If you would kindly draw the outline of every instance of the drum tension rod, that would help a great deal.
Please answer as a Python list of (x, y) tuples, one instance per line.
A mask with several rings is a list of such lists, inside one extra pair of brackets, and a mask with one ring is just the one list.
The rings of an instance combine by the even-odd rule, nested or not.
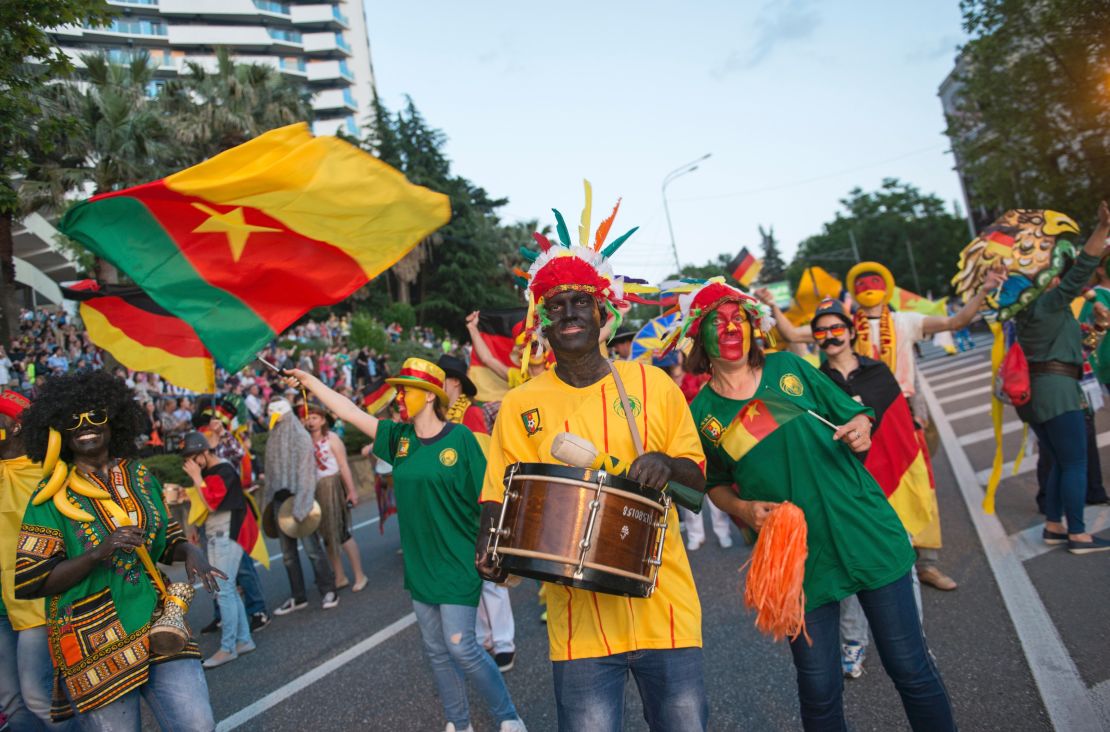
[(658, 577), (661, 567), (670, 508), (672, 504), (671, 498), (664, 494), (663, 509), (663, 521), (655, 524), (655, 527), (659, 529), (659, 538), (654, 558), (648, 560), (648, 564), (654, 567), (652, 574), (652, 582), (646, 596), (650, 597), (653, 593), (657, 583)]
[(591, 540), (600, 504), (600, 496), (608, 475), (605, 470), (598, 470), (596, 486), (594, 497), (590, 502), (590, 511), (585, 532), (579, 543), (580, 549), (580, 555), (578, 565), (573, 575), (575, 579), (582, 579), (587, 553), (592, 544)]
[(504, 479), (505, 489), (502, 502), (502, 506), (496, 527), (491, 526), (490, 532), (493, 536), (493, 544), (489, 548), (489, 553), (494, 564), (500, 566), (500, 556), (498, 552), (500, 540), (509, 536), (511, 532), (503, 526), (507, 513), (510, 501), (519, 497), (519, 493), (511, 490), (512, 481), (521, 463), (517, 462), (511, 465)]

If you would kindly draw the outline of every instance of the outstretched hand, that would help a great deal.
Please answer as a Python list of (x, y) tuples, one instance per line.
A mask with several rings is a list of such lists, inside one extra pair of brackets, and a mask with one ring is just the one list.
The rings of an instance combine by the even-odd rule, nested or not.
[(834, 440), (845, 442), (853, 452), (859, 453), (868, 451), (871, 446), (871, 421), (864, 415), (860, 414), (853, 418), (845, 424), (837, 429), (833, 436)]

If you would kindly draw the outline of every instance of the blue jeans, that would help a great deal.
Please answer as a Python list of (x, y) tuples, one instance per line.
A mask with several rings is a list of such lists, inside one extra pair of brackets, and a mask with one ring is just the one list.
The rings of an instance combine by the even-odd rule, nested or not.
[(624, 693), (627, 677), (630, 671), (638, 687), (648, 728), (658, 732), (703, 732), (707, 729), (708, 711), (702, 663), (702, 648), (692, 648), (634, 651), (602, 657), (552, 662), (559, 729), (565, 731), (618, 732), (624, 728)]
[(76, 716), (77, 721), (84, 732), (141, 732), (140, 696), (146, 700), (163, 732), (211, 732), (215, 727), (204, 671), (197, 659), (183, 659), (150, 665), (148, 682), (112, 703)]
[(1063, 513), (1067, 518), (1066, 524), (1069, 535), (1085, 533), (1084, 511), (1087, 485), (1087, 450), (1086, 427), (1083, 410), (1075, 410), (1057, 416), (1044, 422), (1031, 425), (1038, 439), (1040, 447), (1052, 457), (1052, 463), (1045, 486), (1045, 514), (1048, 521), (1060, 523)]
[(494, 659), (477, 644), (475, 633), (476, 607), (456, 605), (431, 605), (412, 600), (424, 647), (448, 722), (454, 723), (456, 729), (463, 730), (470, 724), (469, 711), (465, 681), (469, 680), (483, 698), (497, 723), (519, 718), (503, 679)]
[(244, 553), (239, 544), (225, 535), (217, 534), (208, 538), (207, 549), (208, 559), (211, 565), (232, 579), (217, 579), (218, 590), (216, 599), (221, 612), (221, 650), (234, 654), (237, 644), (251, 642), (249, 623), (243, 602), (238, 593), (234, 579)]
[[(235, 578), (235, 582), (242, 591), (242, 598), (246, 613), (250, 616), (267, 612), (265, 601), (262, 591), (260, 578), (253, 558), (244, 551)], [(220, 621), (221, 617), (218, 601), (214, 598), (214, 618)]]
[[(867, 617), (882, 664), (899, 693), (911, 728), (916, 732), (942, 732), (956, 729), (950, 702), (943, 682), (928, 650), (918, 615), (910, 574), (906, 573), (902, 578), (878, 589), (861, 591), (856, 595)], [(839, 624), (839, 603), (831, 602), (807, 612), (805, 619), (812, 646), (801, 636), (790, 643), (796, 670), (803, 728), (808, 731), (846, 731), (842, 700), (843, 686)]]
[(8, 724), (13, 732), (37, 732), (41, 730), (67, 730), (73, 726), (70, 722), (52, 723), (50, 717), (53, 687), (53, 663), (49, 652), (47, 628), (43, 626), (19, 631), (14, 630), (7, 615), (0, 615), (0, 709), (8, 718)]

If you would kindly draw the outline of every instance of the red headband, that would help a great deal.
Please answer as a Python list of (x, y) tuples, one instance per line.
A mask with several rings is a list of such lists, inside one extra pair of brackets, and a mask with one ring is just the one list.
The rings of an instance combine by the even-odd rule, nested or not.
[(18, 421), (23, 411), (31, 404), (30, 400), (15, 391), (10, 390), (6, 390), (0, 393), (0, 413), (8, 416)]

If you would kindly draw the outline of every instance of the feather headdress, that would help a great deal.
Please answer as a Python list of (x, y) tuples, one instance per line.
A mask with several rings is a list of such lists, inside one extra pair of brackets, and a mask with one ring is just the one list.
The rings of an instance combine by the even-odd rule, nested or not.
[[(528, 310), (522, 334), (527, 354), (533, 340), (543, 342), (542, 328), (546, 323), (543, 306), (546, 299), (561, 292), (576, 291), (588, 293), (605, 304), (607, 309), (619, 319), (616, 303), (625, 299), (627, 292), (643, 293), (655, 291), (641, 282), (620, 277), (615, 274), (609, 259), (639, 227), (633, 228), (606, 245), (606, 240), (620, 206), (619, 199), (610, 215), (600, 223), (591, 243), (590, 231), (592, 207), (592, 189), (589, 181), (584, 180), (585, 202), (578, 229), (578, 245), (572, 244), (568, 227), (562, 214), (554, 208), (558, 243), (552, 243), (542, 232), (532, 234), (539, 247), (539, 252), (522, 247), (521, 254), (531, 263), (527, 271), (514, 268), (514, 279), (525, 288)], [(527, 361), (522, 358), (522, 371)]]
[(677, 303), (671, 311), (680, 313), (669, 333), (664, 337), (661, 351), (664, 355), (679, 347), (689, 332), (697, 332), (704, 317), (726, 302), (737, 302), (747, 314), (754, 328), (761, 332), (762, 337), (769, 339), (775, 321), (768, 306), (752, 296), (726, 284), (723, 277), (715, 277), (708, 280), (686, 279), (664, 291), (662, 296), (677, 295)]

